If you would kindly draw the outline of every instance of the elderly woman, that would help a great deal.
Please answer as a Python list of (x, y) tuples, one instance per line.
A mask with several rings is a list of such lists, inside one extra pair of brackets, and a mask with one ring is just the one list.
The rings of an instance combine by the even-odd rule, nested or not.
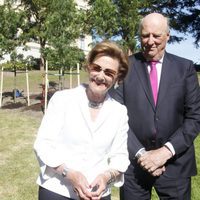
[(127, 148), (127, 140), (128, 122), (127, 111), (125, 107), (117, 102), (109, 96), (108, 92), (111, 87), (118, 82), (123, 80), (127, 73), (128, 69), (128, 64), (127, 57), (119, 47), (114, 42), (104, 41), (96, 45), (89, 54), (86, 68), (89, 75), (89, 80), (88, 84), (83, 84), (73, 89), (59, 91), (54, 94), (49, 103), (47, 111), (43, 119), (35, 142), (34, 147), (40, 166), (41, 172), (37, 180), (39, 187), (39, 200), (60, 200), (73, 199), (96, 200), (98, 199), (107, 200), (111, 199), (110, 190), (111, 185), (120, 186), (123, 184), (123, 174), (126, 170), (129, 164)]

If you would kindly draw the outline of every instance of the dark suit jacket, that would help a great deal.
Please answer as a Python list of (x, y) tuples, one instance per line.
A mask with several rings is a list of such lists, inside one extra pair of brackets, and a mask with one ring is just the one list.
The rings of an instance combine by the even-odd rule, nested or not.
[(134, 158), (136, 153), (139, 149), (144, 147), (148, 150), (156, 149), (163, 146), (168, 140), (172, 144), (175, 150), (176, 154), (172, 159), (167, 162), (165, 175), (172, 177), (188, 177), (197, 174), (194, 147), (193, 142), (200, 130), (200, 90), (196, 73), (192, 61), (170, 54), (166, 52), (163, 61), (157, 104), (155, 108), (152, 94), (147, 67), (147, 64), (141, 53), (136, 54), (130, 57), (130, 70), (123, 84), (118, 87), (116, 98), (128, 107), (129, 123), (130, 128), (129, 133), (128, 144), (130, 159), (134, 166)]

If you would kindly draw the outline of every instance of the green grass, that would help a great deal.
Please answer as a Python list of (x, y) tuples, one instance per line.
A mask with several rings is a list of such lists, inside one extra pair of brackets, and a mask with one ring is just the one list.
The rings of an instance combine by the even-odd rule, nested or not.
[[(24, 73), (17, 73), (16, 77), (15, 77), (13, 72), (4, 72), (3, 81), (3, 92), (7, 92), (12, 91), (15, 87), (21, 91), (22, 89), (26, 93), (27, 88), (26, 79), (26, 74)], [(41, 84), (44, 83), (44, 73), (40, 71), (36, 70), (34, 71), (30, 71), (28, 72), (29, 86), (30, 94), (34, 94), (40, 92), (41, 92)], [(49, 71), (48, 79), (51, 86), (51, 83), (55, 83), (57, 88), (58, 88), (59, 82), (59, 76), (52, 74), (58, 74), (58, 71)], [(66, 74), (66, 75), (62, 77), (62, 80), (63, 88), (69, 88), (70, 84), (70, 76)], [(80, 72), (80, 82), (84, 82), (87, 81), (87, 75), (85, 71), (83, 70), (81, 71)], [(78, 76), (74, 75), (72, 77), (72, 85), (74, 88), (77, 84), (77, 77)]]
[(37, 187), (35, 183), (36, 178), (38, 173), (37, 167), (37, 163), (34, 156), (32, 148), (36, 133), (37, 129), (41, 119), (29, 116), (15, 110), (0, 110), (0, 134), (0, 158), (1, 156), (0, 165), (0, 200), (26, 200), (37, 199)]

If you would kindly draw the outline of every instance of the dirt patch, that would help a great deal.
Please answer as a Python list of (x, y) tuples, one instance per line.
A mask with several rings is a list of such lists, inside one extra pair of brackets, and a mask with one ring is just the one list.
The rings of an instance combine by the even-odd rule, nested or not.
[(15, 103), (11, 94), (5, 94), (8, 96), (4, 96), (1, 109), (8, 110), (8, 111), (11, 110), (11, 109), (16, 111), (17, 112), (22, 112), (28, 115), (35, 116), (35, 117), (39, 117), (43, 116), (43, 107), (41, 94), (34, 94), (30, 95), (30, 104), (28, 107), (27, 102), (27, 98), (22, 96), (15, 99)]

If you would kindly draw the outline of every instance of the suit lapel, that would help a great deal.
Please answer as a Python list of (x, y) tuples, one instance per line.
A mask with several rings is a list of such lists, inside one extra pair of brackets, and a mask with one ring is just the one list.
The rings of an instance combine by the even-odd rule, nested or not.
[(147, 97), (147, 98), (152, 106), (152, 107), (155, 111), (155, 104), (154, 102), (152, 93), (151, 88), (149, 76), (147, 68), (147, 64), (144, 59), (139, 59), (136, 65), (138, 66), (135, 67), (136, 71), (136, 72), (142, 85), (142, 86)]

